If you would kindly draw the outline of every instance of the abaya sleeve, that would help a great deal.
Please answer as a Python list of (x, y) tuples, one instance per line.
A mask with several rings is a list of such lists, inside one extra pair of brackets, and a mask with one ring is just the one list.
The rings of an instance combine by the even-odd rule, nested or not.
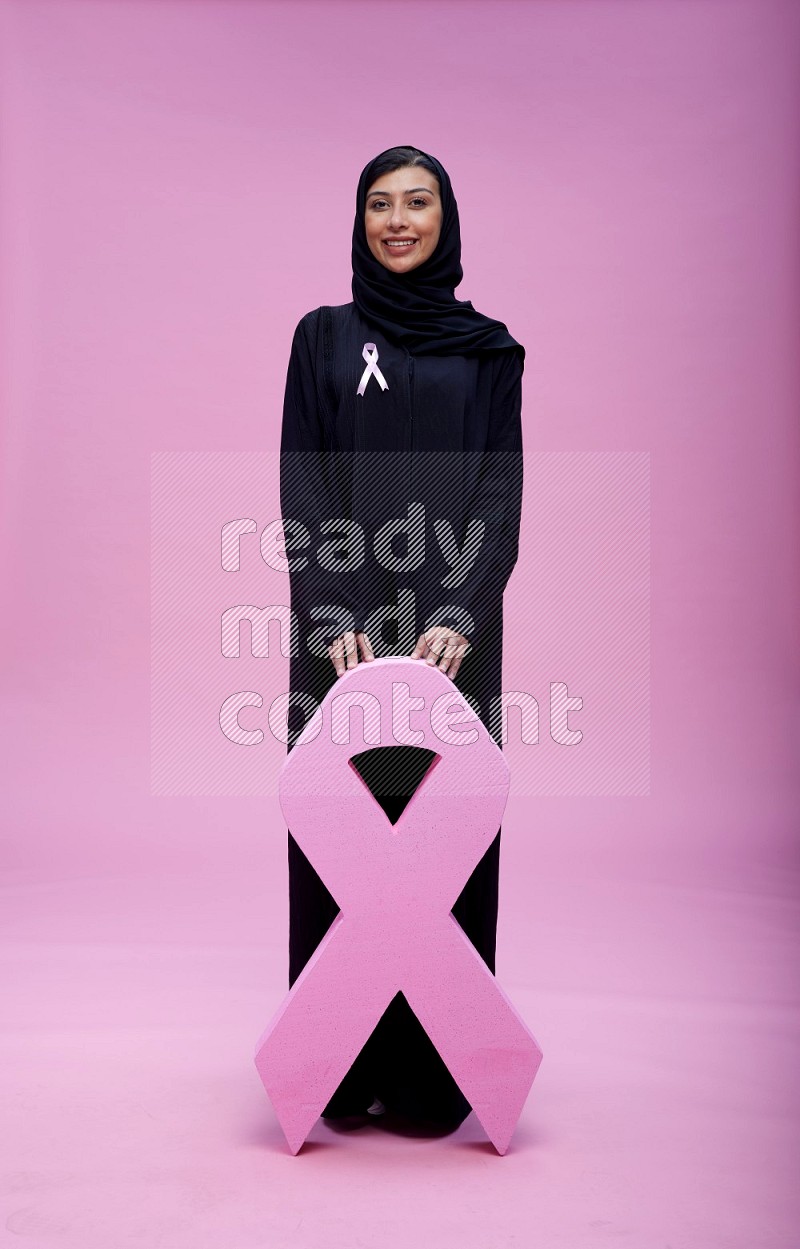
[[(318, 638), (325, 645), (346, 630), (363, 631), (363, 612), (357, 596), (355, 573), (341, 566), (335, 548), (349, 522), (347, 487), (351, 456), (331, 452), (331, 419), (326, 399), (323, 361), (318, 346), (319, 309), (303, 317), (295, 330), (288, 367), (283, 410), (280, 464), (280, 496), (283, 521), (301, 522), (309, 537), (290, 526), (286, 542), (293, 610), (307, 638), (316, 625)], [(326, 627), (319, 627), (324, 621), (334, 621)]]
[(485, 451), (476, 456), (477, 466), (465, 513), (467, 528), (470, 522), (478, 519), (484, 526), (478, 553), (465, 581), (451, 591), (452, 602), (468, 611), (475, 624), (469, 641), (489, 640), (501, 623), (502, 596), (518, 557), (522, 502), (523, 468), (521, 416), (521, 384), (523, 365), (517, 352), (502, 352), (494, 356), (490, 414)]

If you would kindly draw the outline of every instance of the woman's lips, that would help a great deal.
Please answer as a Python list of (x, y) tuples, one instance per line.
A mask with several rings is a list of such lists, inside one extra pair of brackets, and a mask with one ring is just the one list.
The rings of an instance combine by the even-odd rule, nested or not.
[(382, 240), (383, 245), (389, 253), (393, 255), (402, 254), (412, 251), (419, 241), (415, 240)]

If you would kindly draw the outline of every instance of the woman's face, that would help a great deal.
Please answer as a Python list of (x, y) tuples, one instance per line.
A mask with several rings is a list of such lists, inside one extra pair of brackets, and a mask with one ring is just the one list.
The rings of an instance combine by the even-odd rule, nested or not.
[(421, 166), (402, 168), (380, 176), (370, 187), (367, 193), (365, 215), (366, 238), (370, 251), (387, 269), (397, 273), (405, 273), (415, 268), (429, 258), (437, 246), (441, 232), (442, 208), (437, 178)]

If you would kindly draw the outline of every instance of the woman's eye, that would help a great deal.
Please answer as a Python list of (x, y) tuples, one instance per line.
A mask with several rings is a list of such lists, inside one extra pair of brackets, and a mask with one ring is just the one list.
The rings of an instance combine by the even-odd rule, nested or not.
[(410, 201), (413, 205), (424, 207), (428, 207), (428, 201), (423, 198), (416, 198)]

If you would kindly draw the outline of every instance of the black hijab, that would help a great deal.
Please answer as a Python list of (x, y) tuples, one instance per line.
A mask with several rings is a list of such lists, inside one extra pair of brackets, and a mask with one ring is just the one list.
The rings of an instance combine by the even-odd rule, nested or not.
[(466, 355), (485, 351), (516, 350), (524, 361), (524, 348), (510, 334), (505, 324), (479, 313), (469, 301), (456, 300), (454, 289), (462, 281), (460, 224), (457, 204), (447, 172), (436, 158), (423, 153), (436, 169), (441, 191), (442, 219), (440, 238), (432, 256), (404, 275), (386, 269), (371, 252), (366, 240), (365, 215), (367, 190), (375, 180), (374, 167), (385, 153), (380, 153), (362, 171), (358, 184), (352, 247), (352, 291), (355, 304), (363, 318), (379, 327), (387, 338), (403, 345), (414, 355)]

